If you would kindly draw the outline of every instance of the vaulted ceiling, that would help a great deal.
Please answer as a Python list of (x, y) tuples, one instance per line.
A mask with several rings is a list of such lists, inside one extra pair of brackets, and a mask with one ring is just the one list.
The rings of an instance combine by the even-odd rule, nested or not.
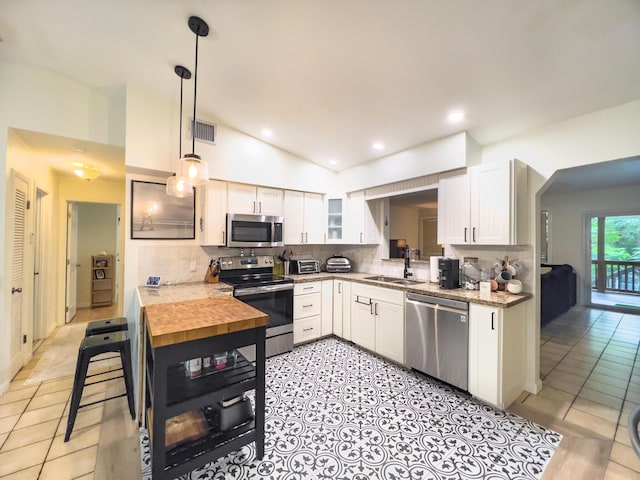
[[(111, 0), (102, 2), (82, 0), (3, 0), (0, 12), (0, 61), (40, 66), (109, 92), (130, 83), (177, 103), (180, 83), (172, 68), (179, 63), (193, 70), (195, 37), (186, 23), (189, 15), (198, 15), (208, 23), (211, 32), (199, 41), (198, 118), (218, 121), (318, 164), (338, 171), (465, 129), (483, 146), (526, 130), (640, 98), (640, 1), (631, 0), (316, 0)], [(447, 115), (456, 109), (466, 112), (460, 123), (449, 123)], [(185, 84), (185, 106), (187, 112), (192, 98), (193, 79)], [(374, 141), (383, 144), (382, 150), (373, 149)], [(265, 129), (272, 130), (269, 138), (262, 136)]]

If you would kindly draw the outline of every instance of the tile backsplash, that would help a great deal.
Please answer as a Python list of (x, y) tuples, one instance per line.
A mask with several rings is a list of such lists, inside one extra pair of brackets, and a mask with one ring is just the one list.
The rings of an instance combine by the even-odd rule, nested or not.
[[(139, 252), (138, 282), (142, 286), (149, 275), (161, 275), (163, 284), (173, 284), (203, 281), (210, 260), (225, 256), (236, 256), (240, 254), (240, 249), (220, 247), (182, 246), (156, 246), (141, 248)], [(404, 263), (402, 259), (382, 259), (382, 255), (386, 254), (382, 246), (372, 245), (295, 245), (290, 247), (293, 252), (293, 259), (312, 258), (319, 260), (322, 266), (331, 255), (343, 255), (351, 260), (352, 271), (399, 277), (403, 276)], [(522, 281), (524, 291), (533, 291), (533, 250), (531, 246), (484, 247), (480, 246), (446, 246), (445, 256), (458, 258), (462, 261), (463, 257), (477, 257), (481, 268), (490, 267), (498, 260), (508, 256), (510, 260), (517, 260), (522, 267), (518, 273), (518, 279)], [(411, 261), (412, 279), (430, 281), (430, 268), (428, 260)], [(285, 248), (257, 248), (255, 254), (264, 255), (280, 255)], [(245, 248), (245, 255), (250, 252)]]

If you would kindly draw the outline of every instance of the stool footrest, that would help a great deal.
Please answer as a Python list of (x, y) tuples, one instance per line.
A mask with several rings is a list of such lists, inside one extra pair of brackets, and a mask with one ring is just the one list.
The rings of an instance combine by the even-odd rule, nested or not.
[(105, 399), (99, 400), (78, 406), (78, 410), (79, 409), (93, 405), (98, 403), (102, 403), (106, 401), (122, 397), (127, 395), (127, 393), (126, 392), (119, 395), (113, 396)]
[(120, 355), (111, 355), (113, 356), (105, 357), (106, 358), (92, 359), (88, 362), (90, 363), (95, 363), (99, 362), (116, 358), (120, 358)]
[(92, 382), (87, 383), (85, 382), (84, 386), (86, 387), (97, 384), (113, 380), (118, 380), (116, 379), (124, 378), (124, 374), (120, 375), (118, 375), (118, 376)]

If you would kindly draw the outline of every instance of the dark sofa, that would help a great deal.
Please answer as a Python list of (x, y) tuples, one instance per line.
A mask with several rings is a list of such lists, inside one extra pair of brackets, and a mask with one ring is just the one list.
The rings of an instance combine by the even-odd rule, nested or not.
[(545, 274), (541, 275), (541, 311), (540, 315), (541, 325), (544, 325), (558, 316), (569, 310), (572, 306), (576, 305), (576, 274), (571, 265), (565, 264), (561, 265), (543, 264), (542, 267), (551, 267), (551, 271)]

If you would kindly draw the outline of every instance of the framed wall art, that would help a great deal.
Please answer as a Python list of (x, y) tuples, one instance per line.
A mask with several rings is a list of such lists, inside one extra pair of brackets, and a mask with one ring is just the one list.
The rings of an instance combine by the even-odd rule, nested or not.
[(162, 240), (195, 239), (195, 190), (193, 196), (182, 198), (173, 197), (166, 193), (166, 184), (143, 181), (132, 180), (131, 191), (131, 239), (149, 239)]

